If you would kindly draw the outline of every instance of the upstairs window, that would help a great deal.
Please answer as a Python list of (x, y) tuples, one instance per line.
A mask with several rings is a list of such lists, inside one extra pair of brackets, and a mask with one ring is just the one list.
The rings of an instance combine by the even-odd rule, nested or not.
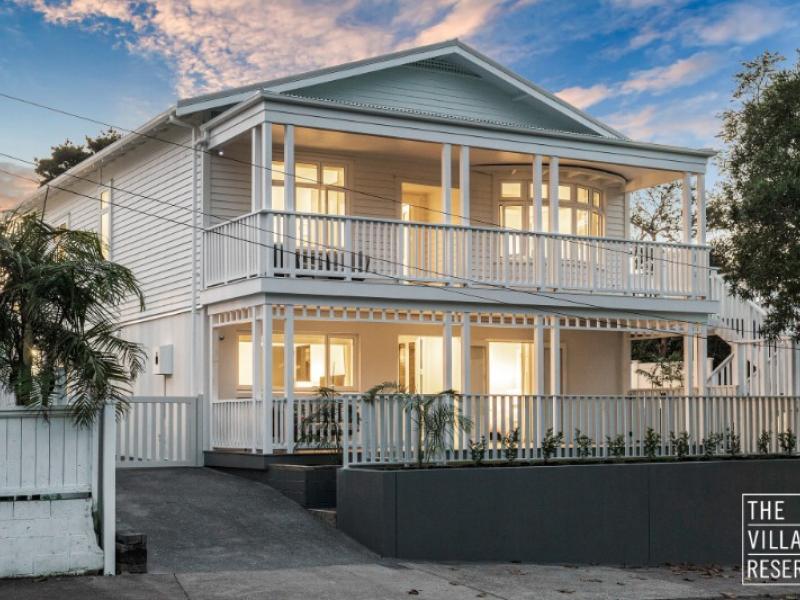
[[(559, 233), (583, 236), (604, 236), (604, 214), (605, 208), (601, 191), (587, 186), (576, 184), (563, 184), (558, 186), (559, 204)], [(529, 182), (524, 186), (521, 181), (502, 179), (500, 183), (500, 223), (504, 228), (533, 230), (534, 223), (533, 200), (533, 185)], [(548, 233), (550, 228), (549, 197), (549, 186), (542, 183), (542, 230)]]
[[(346, 211), (344, 190), (345, 182), (345, 166), (322, 162), (295, 162), (295, 211), (304, 213), (344, 215)], [(274, 161), (272, 165), (272, 198), (273, 208), (277, 210), (284, 210), (285, 204), (284, 188), (285, 176), (284, 162)]]

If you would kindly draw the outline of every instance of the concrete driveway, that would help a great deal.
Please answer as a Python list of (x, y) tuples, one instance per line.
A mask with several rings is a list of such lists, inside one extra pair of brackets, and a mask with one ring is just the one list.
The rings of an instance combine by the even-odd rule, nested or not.
[(796, 598), (794, 588), (745, 588), (739, 584), (740, 573), (732, 569), (673, 567), (639, 569), (589, 566), (500, 564), (439, 564), (382, 560), (264, 484), (206, 468), (118, 471), (118, 526), (148, 534), (149, 574), (112, 577), (82, 577), (0, 581), (0, 598), (19, 600), (54, 598), (61, 600), (260, 599), (278, 600), (323, 599), (372, 600), (416, 597), (443, 600), (472, 598), (565, 600), (739, 598), (765, 597)]
[(267, 485), (216, 470), (215, 469), (119, 469), (117, 480), (118, 529), (145, 533), (148, 537), (148, 569), (151, 573), (239, 571), (351, 564), (375, 561), (374, 555)]

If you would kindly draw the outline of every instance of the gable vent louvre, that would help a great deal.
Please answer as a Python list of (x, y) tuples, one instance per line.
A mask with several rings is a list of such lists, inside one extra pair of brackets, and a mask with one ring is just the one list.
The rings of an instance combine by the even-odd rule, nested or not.
[(443, 59), (432, 58), (430, 59), (426, 59), (405, 65), (410, 67), (432, 71), (451, 73), (476, 78), (480, 78), (480, 76), (469, 69)]

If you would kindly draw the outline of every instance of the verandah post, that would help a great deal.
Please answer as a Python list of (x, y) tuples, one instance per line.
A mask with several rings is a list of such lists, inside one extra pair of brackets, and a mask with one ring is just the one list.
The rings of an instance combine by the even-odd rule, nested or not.
[(104, 575), (116, 575), (116, 436), (116, 416), (114, 403), (106, 403), (103, 407), (102, 414), (98, 416), (98, 427), (102, 421), (102, 442), (102, 534), (104, 558)]
[(550, 287), (556, 288), (559, 287), (561, 262), (560, 257), (560, 239), (556, 237), (559, 233), (560, 228), (559, 221), (559, 157), (551, 156), (549, 162), (549, 230), (552, 237), (549, 238), (552, 244), (550, 254)]
[(262, 306), (262, 357), (262, 399), (263, 404), (262, 425), (262, 450), (265, 455), (273, 453), (273, 379), (272, 375), (273, 365), (272, 339), (273, 335), (273, 320), (272, 305), (265, 302)]
[(534, 318), (534, 373), (535, 379), (534, 392), (537, 398), (536, 429), (536, 434), (537, 444), (540, 444), (544, 434), (544, 408), (542, 402), (542, 398), (545, 394), (545, 376), (544, 367), (545, 345), (544, 335), (545, 329), (545, 317), (537, 314)]
[(559, 404), (560, 396), (562, 392), (561, 387), (560, 341), (560, 321), (559, 317), (550, 317), (550, 379), (550, 390), (552, 398), (552, 423), (553, 433), (556, 434), (561, 430), (561, 420), (559, 408)]
[(284, 268), (289, 275), (293, 277), (296, 269), (297, 257), (295, 253), (298, 231), (294, 214), (295, 210), (296, 169), (295, 160), (295, 130), (293, 125), (286, 124), (284, 128), (284, 209), (287, 213), (285, 218), (283, 235), (284, 239)]
[[(472, 278), (472, 241), (471, 230), (467, 229), (470, 224), (470, 147), (462, 145), (460, 148), (459, 161), (459, 184), (461, 211), (461, 224), (466, 228), (463, 230), (464, 242), (462, 247), (464, 254), (461, 259), (463, 263), (463, 277), (468, 280)], [(469, 282), (464, 280), (463, 285), (468, 286)]]
[(543, 214), (542, 205), (542, 155), (537, 153), (533, 156), (532, 171), (533, 205), (533, 231), (537, 234), (534, 239), (536, 246), (536, 283), (537, 287), (543, 287), (547, 279), (545, 272), (545, 238), (543, 234), (544, 227), (542, 218)]
[(294, 375), (294, 305), (287, 304), (284, 308), (285, 310), (284, 321), (284, 386), (286, 399), (285, 406), (285, 427), (286, 449), (287, 453), (292, 453), (294, 450), (295, 438), (295, 428)]
[(250, 310), (252, 311), (251, 318), (251, 367), (252, 371), (251, 392), (251, 417), (249, 425), (251, 428), (251, 450), (254, 455), (257, 451), (257, 445), (259, 440), (257, 438), (257, 404), (260, 387), (261, 347), (257, 309), (254, 305)]
[(690, 398), (694, 393), (694, 388), (695, 384), (694, 380), (695, 370), (694, 336), (695, 328), (694, 324), (686, 324), (687, 331), (683, 338), (683, 360), (684, 382), (685, 405), (684, 409), (684, 428), (687, 432), (690, 427), (690, 414), (691, 402)]
[[(262, 165), (260, 177), (261, 197), (261, 210), (272, 211), (272, 154), (272, 123), (265, 121), (261, 125), (261, 157)], [(266, 214), (259, 221), (261, 246), (259, 250), (259, 255), (262, 260), (260, 271), (262, 275), (271, 276), (274, 268), (274, 252), (272, 247), (276, 238), (273, 233), (273, 220), (271, 214)]]

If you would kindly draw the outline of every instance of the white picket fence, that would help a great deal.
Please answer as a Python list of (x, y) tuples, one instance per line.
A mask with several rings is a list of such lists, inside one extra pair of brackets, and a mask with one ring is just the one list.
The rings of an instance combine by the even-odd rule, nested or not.
[(0, 409), (0, 500), (58, 496), (62, 494), (84, 494), (91, 496), (94, 507), (101, 510), (102, 546), (104, 550), (104, 573), (115, 574), (115, 470), (114, 466), (115, 416), (113, 407), (107, 405), (92, 426), (77, 426), (67, 408), (57, 407), (49, 410), (46, 419), (39, 410), (31, 408)]
[[(698, 455), (704, 453), (703, 442), (711, 433), (725, 433), (731, 429), (739, 436), (742, 453), (757, 453), (757, 438), (765, 430), (771, 432), (770, 450), (779, 452), (778, 434), (790, 429), (796, 433), (800, 424), (800, 398), (783, 396), (772, 397), (718, 396), (691, 397), (671, 396), (513, 396), (467, 395), (441, 400), (452, 403), (454, 409), (472, 423), (471, 432), (457, 429), (444, 453), (436, 459), (447, 461), (470, 460), (470, 440), (486, 439), (488, 460), (503, 458), (503, 437), (518, 431), (517, 457), (523, 459), (542, 459), (542, 445), (548, 429), (564, 434), (563, 442), (556, 447), (555, 460), (577, 457), (578, 433), (589, 436), (589, 453), (595, 457), (610, 457), (609, 441), (621, 435), (625, 456), (643, 456), (648, 427), (660, 436), (657, 452), (661, 455), (674, 454), (669, 435), (688, 431), (690, 438), (689, 454)], [(415, 460), (417, 449), (417, 426), (411, 413), (393, 396), (379, 396), (371, 403), (357, 397), (343, 397), (345, 464), (380, 463), (408, 463)]]
[(130, 401), (130, 407), (124, 416), (117, 421), (117, 468), (197, 466), (203, 464), (198, 449), (199, 415), (200, 400), (195, 397), (133, 397)]
[(47, 419), (41, 418), (35, 410), (26, 409), (0, 411), (0, 496), (14, 495), (73, 493), (93, 493), (93, 473), (97, 458), (95, 437), (98, 433), (96, 427), (76, 427), (68, 413), (58, 409), (53, 410)]

